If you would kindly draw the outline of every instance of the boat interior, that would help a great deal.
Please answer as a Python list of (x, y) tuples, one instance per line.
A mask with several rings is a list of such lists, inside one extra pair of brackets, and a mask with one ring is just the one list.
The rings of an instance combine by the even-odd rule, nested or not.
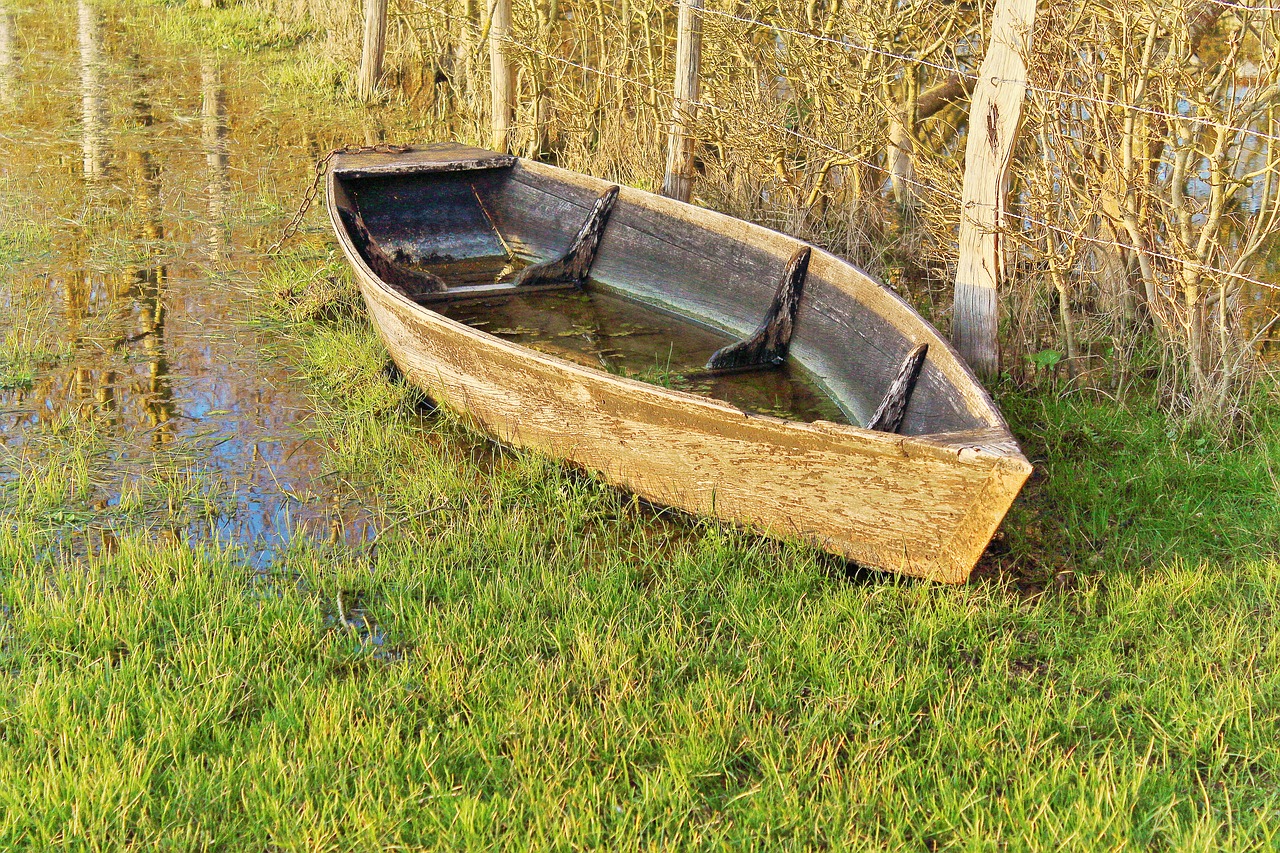
[(797, 420), (825, 420), (909, 435), (953, 434), (1005, 428), (998, 413), (948, 345), (904, 302), (851, 265), (790, 237), (724, 216), (545, 165), (492, 155), (484, 165), (458, 158), (447, 168), (438, 168), (440, 159), (376, 171), (350, 158), (335, 165), (331, 181), (334, 206), (351, 243), (380, 282), (423, 307), (494, 335), (598, 369), (725, 400), (745, 410)]

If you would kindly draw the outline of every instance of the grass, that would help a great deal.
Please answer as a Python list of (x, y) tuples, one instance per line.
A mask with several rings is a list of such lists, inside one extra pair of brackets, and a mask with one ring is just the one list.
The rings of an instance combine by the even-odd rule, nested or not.
[(185, 0), (146, 0), (142, 5), (173, 9), (173, 13), (158, 15), (158, 37), (170, 44), (240, 54), (255, 53), (292, 47), (315, 34), (309, 25), (288, 25), (264, 11), (239, 2), (220, 4), (217, 8), (197, 10), (179, 8), (186, 5)]
[(51, 238), (49, 232), (38, 224), (22, 219), (0, 206), (0, 273), (16, 297), (8, 308), (9, 317), (0, 340), (0, 392), (23, 391), (31, 388), (41, 368), (45, 365), (59, 361), (67, 355), (67, 345), (54, 333), (50, 333), (51, 318), (48, 309), (40, 300), (30, 299), (30, 284), (23, 281), (20, 274), (24, 266), (46, 255)]
[[(262, 275), (263, 324), (314, 400), (310, 430), (329, 448), (325, 468), (378, 523), (376, 541), (352, 547), (299, 536), (266, 567), (203, 535), (236, 507), (197, 451), (165, 446), (121, 456), (118, 436), (92, 415), (71, 410), (0, 448), (0, 849), (456, 850), (461, 849), (1276, 849), (1280, 844), (1280, 513), (1276, 512), (1280, 425), (1275, 401), (1260, 400), (1249, 438), (1226, 441), (1186, 429), (1135, 397), (1116, 405), (1051, 388), (1004, 392), (1001, 403), (1039, 470), (974, 581), (956, 588), (861, 572), (803, 546), (653, 508), (554, 461), (497, 447), (393, 378), (339, 258), (312, 241)], [(60, 354), (44, 316), (27, 311), (0, 352), (34, 372)], [(0, 243), (9, 264), (39, 249), (38, 234)], [(287, 77), (289, 57), (267, 46), (262, 61)]]
[(0, 340), (0, 391), (24, 391), (30, 389), (42, 369), (63, 360), (69, 355), (71, 347), (63, 340), (59, 340), (56, 332), (50, 329), (50, 317), (46, 314), (20, 308), (14, 312), (19, 322), (6, 330)]
[(20, 265), (40, 255), (47, 250), (51, 237), (47, 229), (36, 223), (21, 219), (9, 211), (0, 209), (0, 267), (9, 268)]
[(316, 390), (316, 431), (332, 444), (331, 462), (384, 520), (375, 546), (347, 549), (301, 539), (267, 571), (253, 570), (231, 551), (156, 536), (146, 519), (210, 499), (180, 486), (140, 488), (107, 548), (86, 531), (104, 456), (90, 425), (69, 422), (24, 457), (4, 460), (0, 592), (0, 708), (0, 846), (171, 846), (245, 849), (716, 848), (790, 849), (1169, 848), (1273, 849), (1279, 840), (1280, 568), (1274, 556), (1275, 511), (1262, 504), (1278, 436), (1266, 425), (1248, 445), (1217, 448), (1169, 431), (1157, 413), (1032, 395), (1005, 401), (1046, 474), (1006, 529), (1001, 569), (958, 589), (855, 572), (809, 549), (644, 506), (593, 479), (538, 456), (495, 449), (447, 412), (423, 418), (416, 394), (385, 375), (383, 349), (358, 313), (321, 321), (287, 319), (306, 280), (335, 286), (311, 264), (284, 262), (271, 279), (282, 294), (277, 322), (298, 337), (284, 352)]
[(1040, 466), (1007, 530), (1007, 548), (1047, 567), (1142, 570), (1156, 561), (1212, 562), (1225, 568), (1251, 561), (1273, 559), (1280, 551), (1280, 514), (1274, 509), (1280, 492), (1280, 424), (1275, 399), (1257, 401), (1258, 418), (1246, 439), (1232, 439), (1188, 428), (1162, 412), (1152, 400), (1135, 394), (1121, 406), (1111, 401), (1059, 396), (1052, 386), (1037, 392), (1006, 395), (1001, 401), (1005, 414), (1019, 427), (1025, 452)]

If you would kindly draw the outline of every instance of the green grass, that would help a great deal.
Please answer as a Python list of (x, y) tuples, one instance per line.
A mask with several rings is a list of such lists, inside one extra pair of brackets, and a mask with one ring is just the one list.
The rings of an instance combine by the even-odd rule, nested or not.
[(1118, 568), (1140, 571), (1156, 563), (1179, 559), (1192, 564), (1208, 561), (1225, 569), (1244, 563), (1274, 558), (1280, 551), (1280, 418), (1276, 399), (1258, 399), (1256, 421), (1243, 440), (1190, 429), (1164, 413), (1149, 399), (1135, 393), (1120, 406), (1112, 401), (1059, 396), (1053, 387), (1035, 393), (1009, 394), (1000, 403), (1023, 440), (1024, 451), (1040, 466), (1006, 528), (1009, 556), (1023, 559), (1021, 564), (1095, 571)]
[[(1034, 395), (1005, 401), (1045, 473), (1007, 527), (999, 571), (958, 589), (855, 572), (807, 548), (653, 509), (551, 460), (494, 448), (449, 413), (420, 417), (417, 394), (386, 377), (384, 351), (359, 314), (290, 324), (298, 339), (281, 350), (316, 389), (316, 432), (331, 444), (331, 464), (384, 522), (376, 547), (350, 548), (298, 541), (269, 571), (253, 571), (233, 553), (156, 537), (148, 520), (180, 507), (217, 507), (208, 494), (161, 476), (114, 516), (110, 548), (87, 530), (99, 479), (111, 464), (89, 424), (65, 423), (25, 455), (3, 460), (0, 602), (0, 846), (101, 848), (157, 845), (243, 849), (741, 848), (1016, 849), (1273, 849), (1280, 840), (1280, 565), (1274, 559), (1273, 425), (1245, 445), (1219, 448), (1176, 433), (1154, 413)], [(271, 277), (285, 315), (294, 310), (303, 277), (334, 287), (310, 265), (286, 263)]]
[(0, 267), (12, 267), (26, 263), (47, 253), (51, 239), (48, 228), (13, 214), (9, 211), (0, 210), (0, 249)]
[(272, 301), (272, 305), (284, 321), (293, 323), (351, 317), (363, 311), (363, 305), (359, 292), (350, 280), (345, 260), (335, 247), (327, 247), (323, 252), (305, 248), (286, 253), (281, 260), (268, 269), (260, 284), (261, 291)]
[[(1247, 438), (1227, 442), (1183, 428), (1135, 396), (1118, 405), (1052, 389), (1004, 393), (1001, 403), (1039, 470), (973, 582), (955, 588), (862, 572), (807, 548), (648, 506), (556, 461), (495, 447), (449, 411), (425, 414), (422, 396), (387, 375), (385, 352), (365, 320), (340, 258), (312, 242), (263, 274), (264, 325), (315, 401), (310, 430), (329, 448), (324, 468), (378, 524), (376, 543), (351, 547), (298, 537), (268, 568), (186, 533), (214, 526), (235, 508), (227, 485), (204, 467), (198, 448), (132, 449), (125, 460), (109, 428), (87, 414), (65, 414), (0, 449), (0, 849), (460, 850), (517, 849), (1272, 850), (1280, 846), (1280, 488), (1280, 410), (1264, 399)], [(18, 297), (1, 376), (33, 375), (61, 354), (49, 319)], [(266, 43), (261, 61), (282, 79), (326, 78), (325, 66)], [(0, 264), (18, 263), (45, 242), (36, 232), (0, 241)], [(277, 220), (293, 206), (266, 194), (262, 216)], [(185, 23), (172, 21), (161, 37), (182, 42)], [(178, 4), (155, 16), (207, 14)], [(236, 6), (212, 14), (239, 28)]]
[(71, 348), (64, 340), (60, 340), (56, 329), (52, 328), (50, 314), (31, 310), (28, 304), (17, 308), (10, 319), (17, 319), (20, 324), (8, 328), (0, 339), (0, 391), (22, 391), (30, 389), (41, 370), (63, 360), (69, 355)]
[(288, 25), (264, 11), (240, 2), (226, 3), (217, 8), (205, 9), (181, 0), (147, 0), (139, 5), (159, 7), (160, 13), (156, 15), (158, 37), (167, 43), (239, 54), (246, 54), (288, 48), (315, 34), (308, 25)]

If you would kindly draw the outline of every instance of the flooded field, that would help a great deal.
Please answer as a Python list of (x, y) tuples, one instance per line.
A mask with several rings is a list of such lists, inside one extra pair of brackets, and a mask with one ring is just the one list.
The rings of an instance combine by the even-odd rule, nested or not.
[[(234, 546), (253, 566), (267, 566), (298, 536), (354, 544), (371, 541), (386, 522), (333, 467), (325, 441), (308, 425), (312, 403), (278, 354), (287, 345), (260, 324), (258, 280), (269, 262), (265, 254), (298, 204), (317, 159), (336, 146), (383, 141), (382, 127), (397, 127), (397, 142), (446, 137), (430, 111), (396, 96), (373, 108), (355, 107), (340, 96), (342, 87), (318, 72), (316, 84), (331, 87), (331, 108), (304, 110), (280, 92), (298, 82), (272, 78), (285, 72), (213, 49), (158, 47), (150, 33), (127, 17), (82, 0), (0, 12), (0, 328), (0, 483), (37, 468), (48, 437), (72, 431), (92, 436), (96, 460), (86, 511), (74, 522), (72, 552), (113, 548), (117, 525), (149, 480), (203, 496), (204, 515), (156, 511), (145, 519), (157, 536)], [(744, 409), (800, 419), (845, 420), (836, 406), (798, 369), (714, 378), (698, 374), (710, 353), (729, 342), (723, 336), (613, 297), (552, 294), (493, 304), (474, 302), (450, 306), (447, 313), (510, 340), (620, 374), (723, 399)], [(314, 210), (300, 240), (322, 254), (328, 238), (323, 218)]]
[(12, 477), (17, 458), (39, 452), (32, 437), (72, 425), (97, 436), (110, 470), (93, 487), (104, 514), (84, 521), (85, 542), (111, 542), (110, 508), (128, 494), (131, 481), (158, 468), (194, 479), (217, 496), (218, 509), (199, 524), (157, 518), (174, 535), (238, 545), (255, 564), (267, 561), (298, 532), (351, 542), (370, 536), (375, 522), (328, 474), (324, 446), (305, 429), (310, 402), (272, 353), (278, 342), (246, 322), (255, 315), (253, 283), (269, 246), (299, 198), (316, 157), (338, 144), (377, 140), (379, 113), (337, 109), (300, 117), (277, 101), (269, 69), (246, 69), (212, 52), (180, 55), (83, 0), (0, 14), (0, 303), (0, 478)]

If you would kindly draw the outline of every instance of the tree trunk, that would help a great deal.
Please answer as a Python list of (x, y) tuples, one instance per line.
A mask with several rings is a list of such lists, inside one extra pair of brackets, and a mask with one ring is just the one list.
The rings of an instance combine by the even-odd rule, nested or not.
[(471, 101), (477, 37), (480, 27), (476, 0), (463, 0), (459, 25), (457, 47), (454, 62), (452, 86), (459, 100), (467, 104), (467, 108), (472, 109)]
[(914, 145), (907, 118), (900, 112), (889, 112), (889, 143), (887, 150), (889, 170), (895, 202), (903, 209), (914, 207), (916, 200), (915, 188), (916, 182), (912, 158), (914, 151)]

